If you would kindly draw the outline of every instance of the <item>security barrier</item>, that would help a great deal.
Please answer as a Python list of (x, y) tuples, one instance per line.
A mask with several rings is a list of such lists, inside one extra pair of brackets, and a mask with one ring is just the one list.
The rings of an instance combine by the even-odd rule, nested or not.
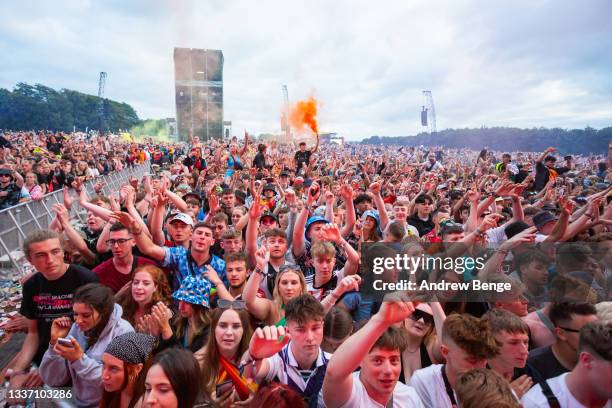
[[(23, 263), (17, 253), (21, 249), (25, 236), (38, 229), (47, 229), (55, 216), (51, 206), (57, 203), (63, 203), (63, 189), (48, 194), (38, 201), (29, 201), (0, 211), (0, 262), (7, 261), (20, 272), (23, 272)], [(150, 165), (148, 161), (143, 164), (125, 168), (121, 171), (108, 174), (89, 181), (84, 186), (89, 196), (95, 195), (94, 186), (98, 181), (106, 184), (102, 190), (102, 194), (108, 196), (113, 192), (118, 192), (121, 186), (127, 182), (132, 176), (140, 180), (150, 171)], [(79, 199), (75, 199), (70, 212), (72, 217), (77, 219), (84, 223), (87, 217), (87, 212), (77, 204)]]

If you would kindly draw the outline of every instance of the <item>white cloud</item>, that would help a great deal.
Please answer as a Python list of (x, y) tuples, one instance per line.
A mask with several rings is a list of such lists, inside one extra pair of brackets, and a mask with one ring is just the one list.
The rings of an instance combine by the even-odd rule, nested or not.
[(495, 4), (467, 1), (429, 2), (424, 0), (378, 3), (363, 1), (194, 1), (102, 1), (0, 3), (0, 50), (5, 57), (0, 72), (0, 86), (10, 88), (21, 81), (96, 93), (98, 71), (108, 71), (107, 97), (132, 104), (141, 117), (174, 117), (174, 75), (172, 53), (175, 46), (222, 49), (225, 57), (224, 84), (225, 120), (232, 120), (235, 134), (246, 128), (255, 133), (280, 130), (281, 85), (287, 83), (291, 100), (314, 94), (321, 100), (320, 126), (323, 131), (337, 131), (353, 140), (372, 135), (403, 135), (421, 132), (419, 113), (423, 102), (421, 89), (432, 89), (438, 116), (438, 128), (488, 125), (581, 127), (587, 124), (597, 127), (609, 125), (612, 109), (612, 86), (609, 78), (612, 6), (606, 0), (594, 1), (587, 5), (565, 1), (542, 1)]

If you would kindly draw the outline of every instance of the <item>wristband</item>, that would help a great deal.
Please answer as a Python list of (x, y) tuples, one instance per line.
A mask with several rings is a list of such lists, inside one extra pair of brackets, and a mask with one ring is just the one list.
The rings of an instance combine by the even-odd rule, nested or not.
[(142, 228), (141, 228), (137, 230), (130, 230), (130, 233), (134, 235), (140, 235), (142, 232)]
[(480, 229), (477, 229), (473, 232), (479, 237), (483, 237), (485, 234), (484, 232), (479, 230)]
[(268, 274), (264, 272), (261, 268), (257, 267), (253, 270), (253, 272), (261, 275), (265, 277), (269, 276), (268, 275)]

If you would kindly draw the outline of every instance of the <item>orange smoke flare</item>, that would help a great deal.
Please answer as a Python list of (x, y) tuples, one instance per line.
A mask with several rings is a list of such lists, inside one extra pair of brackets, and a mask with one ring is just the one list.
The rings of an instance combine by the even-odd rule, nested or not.
[(307, 100), (298, 102), (290, 108), (289, 115), (289, 122), (292, 127), (299, 131), (306, 128), (311, 130), (316, 134), (318, 134), (318, 125), (316, 116), (317, 114), (317, 100), (313, 97), (309, 97)]

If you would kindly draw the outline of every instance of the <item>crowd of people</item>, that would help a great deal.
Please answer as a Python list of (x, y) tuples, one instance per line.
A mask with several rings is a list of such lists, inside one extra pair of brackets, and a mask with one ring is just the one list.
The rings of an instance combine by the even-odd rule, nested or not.
[[(612, 172), (603, 156), (557, 157), (554, 147), (539, 153), (481, 151), (425, 146), (412, 147), (320, 144), (318, 139), (296, 145), (256, 143), (250, 138), (203, 142), (193, 136), (188, 144), (136, 144), (102, 136), (95, 137), (42, 133), (6, 133), (0, 173), (0, 193), (5, 202), (14, 195), (10, 189), (37, 184), (43, 193), (64, 188), (64, 203), (52, 207), (56, 215), (48, 230), (37, 230), (22, 243), (25, 256), (36, 272), (24, 277), (21, 309), (3, 329), (27, 333), (21, 350), (1, 372), (11, 390), (23, 387), (71, 387), (72, 399), (60, 403), (83, 407), (406, 407), (451, 408), (612, 407)], [(371, 291), (374, 274), (363, 253), (371, 248), (390, 257), (397, 253), (416, 258), (444, 255), (454, 259), (487, 255), (484, 265), (459, 272), (444, 267), (424, 268), (407, 276), (415, 282), (467, 282), (477, 280), (510, 285), (511, 290), (502, 295), (468, 296), (457, 290), (439, 291), (425, 299), (409, 291), (396, 291), (377, 298)], [(137, 161), (151, 160), (151, 175), (128, 181), (116, 194), (88, 196), (81, 182)], [(72, 205), (89, 211), (84, 226), (69, 216)], [(380, 277), (394, 283), (407, 271), (391, 270)]]

